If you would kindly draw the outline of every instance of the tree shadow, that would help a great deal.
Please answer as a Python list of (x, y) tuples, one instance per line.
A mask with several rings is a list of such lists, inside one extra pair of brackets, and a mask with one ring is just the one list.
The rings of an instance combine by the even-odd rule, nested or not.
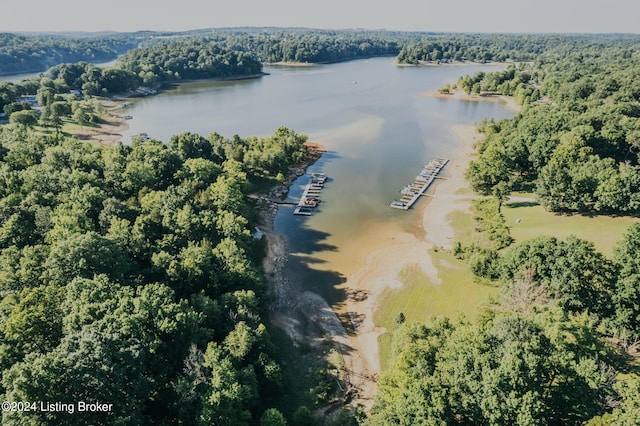
[(362, 302), (366, 300), (369, 296), (370, 295), (370, 291), (369, 290), (365, 290), (359, 289), (361, 290), (350, 290), (347, 292), (348, 298), (351, 301), (358, 302)]
[(318, 257), (316, 253), (338, 251), (337, 247), (326, 242), (331, 237), (329, 233), (309, 228), (302, 223), (291, 221), (286, 233), (289, 243), (289, 255), (286, 272), (291, 291), (295, 294), (299, 294), (305, 291), (309, 291), (319, 294), (331, 305), (343, 302), (346, 298), (345, 292), (338, 288), (346, 281), (346, 277), (337, 271), (321, 269), (326, 264), (326, 260)]
[(503, 205), (508, 208), (513, 208), (530, 207), (539, 206), (540, 204), (536, 202), (510, 202), (503, 204)]
[(338, 316), (345, 325), (346, 330), (349, 335), (356, 335), (358, 330), (363, 323), (367, 315), (363, 314), (354, 312), (347, 312)]

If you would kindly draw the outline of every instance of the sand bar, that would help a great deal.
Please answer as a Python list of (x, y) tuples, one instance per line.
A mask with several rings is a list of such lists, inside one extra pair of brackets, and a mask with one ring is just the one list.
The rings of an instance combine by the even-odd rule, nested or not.
[(522, 109), (522, 106), (517, 103), (512, 96), (498, 95), (494, 95), (492, 94), (488, 95), (468, 94), (462, 89), (458, 87), (452, 90), (448, 93), (441, 93), (437, 91), (423, 93), (423, 96), (441, 99), (454, 99), (469, 102), (492, 101), (501, 103), (509, 110), (515, 113), (519, 113)]

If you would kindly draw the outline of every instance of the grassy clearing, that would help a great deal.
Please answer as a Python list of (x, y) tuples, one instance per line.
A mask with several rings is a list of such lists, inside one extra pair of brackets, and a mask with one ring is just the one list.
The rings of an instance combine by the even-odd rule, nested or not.
[(383, 334), (379, 336), (378, 340), (380, 365), (382, 372), (387, 371), (391, 367), (392, 355), (393, 333), (392, 331)]
[[(437, 269), (441, 284), (435, 283), (422, 271), (419, 265), (413, 265), (406, 268), (401, 272), (399, 278), (403, 283), (403, 288), (387, 291), (382, 297), (383, 302), (374, 315), (374, 323), (385, 328), (389, 331), (379, 338), (379, 351), (382, 370), (386, 371), (390, 367), (392, 347), (393, 330), (397, 327), (396, 320), (400, 311), (404, 314), (406, 322), (424, 321), (434, 316), (447, 316), (453, 319), (463, 314), (471, 318), (483, 306), (498, 295), (500, 289), (477, 283), (468, 264), (456, 259), (450, 252), (439, 251), (432, 254), (434, 265)], [(543, 235), (552, 236), (563, 239), (571, 235), (593, 242), (598, 250), (608, 256), (612, 255), (614, 247), (632, 223), (640, 221), (640, 218), (602, 216), (563, 215), (547, 212), (539, 205), (535, 203), (522, 202), (502, 205), (502, 213), (515, 243)], [(464, 246), (482, 238), (476, 231), (476, 224), (471, 213), (458, 211), (449, 215), (455, 230), (455, 241), (460, 241)], [(521, 197), (533, 198), (533, 194), (516, 194)]]
[(381, 366), (384, 371), (388, 367), (391, 357), (391, 334), (396, 326), (396, 318), (400, 312), (404, 313), (407, 322), (425, 321), (434, 316), (447, 316), (454, 319), (462, 314), (473, 316), (479, 307), (487, 303), (491, 297), (497, 295), (498, 289), (482, 285), (476, 283), (468, 265), (456, 259), (449, 253), (440, 251), (432, 253), (434, 265), (438, 270), (438, 274), (443, 283), (435, 283), (426, 275), (418, 265), (410, 265), (399, 274), (404, 285), (401, 289), (388, 291), (381, 297), (384, 301), (374, 315), (374, 321), (377, 325), (385, 327), (389, 332), (379, 338)]
[(474, 236), (474, 232), (473, 232), (475, 224), (472, 214), (466, 212), (456, 211), (447, 216), (451, 221), (451, 223), (455, 224), (454, 229), (454, 241), (467, 242), (471, 242)]
[[(379, 337), (379, 354), (382, 370), (385, 371), (390, 365), (392, 357), (392, 340), (398, 314), (402, 311), (407, 322), (423, 321), (435, 316), (447, 316), (455, 318), (462, 314), (472, 316), (478, 309), (498, 293), (498, 289), (476, 283), (468, 264), (456, 259), (451, 253), (444, 251), (433, 251), (432, 258), (442, 283), (433, 283), (417, 264), (406, 268), (399, 274), (404, 286), (400, 289), (387, 291), (382, 297), (383, 302), (374, 314), (374, 323), (385, 328), (389, 331)], [(470, 212), (455, 211), (447, 217), (454, 225), (454, 241), (470, 242), (479, 236), (474, 232), (475, 222)]]
[(572, 235), (585, 240), (592, 241), (595, 245), (597, 250), (610, 257), (612, 255), (614, 246), (621, 238), (631, 224), (640, 220), (640, 219), (631, 217), (593, 216), (579, 215), (575, 214), (571, 215), (557, 214), (545, 211), (540, 205), (532, 203), (506, 203), (502, 210), (507, 225), (516, 244), (522, 241), (540, 236), (552, 236), (562, 239)]

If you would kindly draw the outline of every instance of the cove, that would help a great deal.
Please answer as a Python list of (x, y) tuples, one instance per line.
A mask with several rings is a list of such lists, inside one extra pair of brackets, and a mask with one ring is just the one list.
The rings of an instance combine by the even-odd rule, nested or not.
[[(435, 157), (449, 157), (457, 150), (459, 142), (450, 130), (451, 126), (476, 122), (486, 118), (507, 118), (514, 114), (497, 102), (468, 102), (423, 96), (462, 75), (501, 70), (503, 66), (473, 65), (421, 67), (397, 67), (392, 58), (384, 57), (326, 65), (303, 67), (264, 67), (269, 76), (250, 80), (226, 81), (205, 81), (179, 84), (155, 96), (138, 99), (126, 113), (134, 116), (122, 140), (128, 142), (132, 135), (144, 132), (167, 143), (171, 136), (187, 131), (207, 136), (214, 131), (225, 136), (268, 136), (281, 124), (308, 135), (309, 140), (323, 144), (328, 151), (308, 172), (324, 172), (330, 178), (323, 190), (321, 206), (309, 217), (294, 216), (291, 207), (281, 206), (275, 222), (275, 231), (287, 236), (291, 256), (289, 262), (290, 281), (298, 290), (311, 290), (323, 296), (339, 310), (344, 297), (339, 287), (348, 276), (362, 265), (368, 253), (384, 245), (399, 231), (420, 233), (420, 211), (426, 200), (420, 200), (412, 210), (404, 212), (388, 208), (388, 202), (399, 195), (398, 191), (411, 181), (426, 162)], [(304, 176), (292, 186), (288, 199), (297, 200), (306, 182)]]

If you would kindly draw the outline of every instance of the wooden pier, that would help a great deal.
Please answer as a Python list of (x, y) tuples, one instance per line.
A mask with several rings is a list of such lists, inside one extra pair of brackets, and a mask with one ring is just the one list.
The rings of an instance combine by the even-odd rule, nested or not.
[(416, 176), (415, 180), (400, 191), (402, 195), (401, 199), (392, 201), (389, 205), (390, 207), (403, 210), (407, 210), (413, 206), (420, 196), (425, 195), (426, 191), (434, 180), (438, 177), (439, 172), (445, 167), (449, 160), (442, 158), (437, 158), (427, 163), (420, 173)]
[(294, 212), (295, 215), (311, 216), (312, 210), (317, 206), (320, 201), (320, 193), (323, 188), (327, 178), (324, 173), (312, 173), (310, 177), (309, 182), (306, 186)]

